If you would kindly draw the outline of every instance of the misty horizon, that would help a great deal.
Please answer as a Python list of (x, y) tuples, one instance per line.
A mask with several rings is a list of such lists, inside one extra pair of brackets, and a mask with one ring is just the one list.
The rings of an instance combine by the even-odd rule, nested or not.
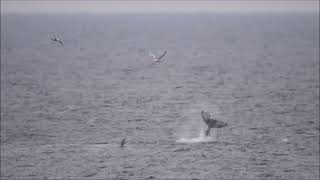
[(162, 2), (158, 1), (122, 1), (118, 2), (112, 1), (55, 1), (10, 1), (1, 1), (1, 14), (80, 14), (86, 13), (87, 14), (154, 14), (163, 13), (167, 14), (178, 13), (269, 13), (267, 12), (276, 13), (282, 13), (299, 12), (303, 13), (310, 12), (319, 12), (319, 1), (241, 1), (202, 1), (198, 2), (194, 1), (166, 1)]

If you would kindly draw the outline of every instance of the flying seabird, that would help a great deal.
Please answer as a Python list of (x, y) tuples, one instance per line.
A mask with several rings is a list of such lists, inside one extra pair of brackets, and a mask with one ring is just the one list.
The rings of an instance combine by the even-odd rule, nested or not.
[(204, 122), (208, 125), (208, 129), (207, 129), (205, 134), (206, 134), (207, 137), (210, 133), (210, 129), (213, 128), (220, 128), (224, 127), (228, 125), (226, 122), (220, 121), (213, 118), (211, 118), (210, 114), (206, 112), (205, 113), (202, 109), (201, 115), (203, 119)]
[(153, 62), (156, 63), (156, 62), (160, 62), (161, 59), (165, 56), (166, 52), (165, 50), (164, 53), (158, 57), (156, 57), (153, 53), (149, 52), (149, 55), (153, 58)]
[(56, 42), (60, 43), (61, 46), (63, 46), (63, 44), (61, 40), (59, 38), (55, 37), (53, 38), (51, 38), (51, 40)]

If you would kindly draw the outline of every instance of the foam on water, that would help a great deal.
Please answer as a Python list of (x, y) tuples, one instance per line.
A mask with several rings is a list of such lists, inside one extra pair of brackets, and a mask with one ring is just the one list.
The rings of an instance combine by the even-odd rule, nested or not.
[(198, 137), (190, 138), (185, 138), (183, 137), (177, 140), (176, 142), (179, 143), (194, 143), (205, 142), (209, 142), (214, 141), (214, 138), (210, 136), (205, 136), (205, 135), (204, 131), (201, 130)]
[(205, 132), (207, 128), (207, 126), (202, 119), (201, 114), (201, 110), (205, 110), (210, 109), (210, 112), (213, 112), (213, 114), (219, 114), (219, 107), (216, 106), (209, 103), (204, 100), (204, 98), (200, 97), (199, 103), (194, 103), (188, 107), (187, 107), (180, 113), (183, 114), (183, 123), (179, 123), (178, 126), (178, 140), (175, 141), (178, 143), (193, 143), (210, 142), (216, 140), (216, 134), (214, 130), (211, 131), (211, 136), (205, 136)]

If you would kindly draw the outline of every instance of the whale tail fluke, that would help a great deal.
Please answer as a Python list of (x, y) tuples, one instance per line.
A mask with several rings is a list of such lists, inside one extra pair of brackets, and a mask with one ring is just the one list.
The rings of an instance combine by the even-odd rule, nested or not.
[(202, 118), (205, 123), (209, 126), (209, 122), (211, 118), (211, 116), (206, 112), (202, 110), (201, 113)]
[(208, 127), (205, 133), (206, 136), (209, 136), (210, 135), (210, 131), (211, 129), (212, 128)]
[(208, 128), (205, 133), (206, 136), (209, 136), (210, 132), (210, 129), (213, 128), (220, 128), (224, 127), (228, 125), (227, 123), (219, 120), (215, 120), (217, 119), (211, 117), (210, 114), (202, 110), (201, 113), (202, 118), (205, 123), (208, 127)]

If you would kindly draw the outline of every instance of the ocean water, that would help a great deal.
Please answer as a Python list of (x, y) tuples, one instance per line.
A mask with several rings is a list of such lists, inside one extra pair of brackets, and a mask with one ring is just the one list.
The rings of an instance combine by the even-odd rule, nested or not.
[[(141, 14), (113, 15), (76, 14), (70, 15), (1, 15), (1, 179), (69, 178), (80, 179), (193, 179), (319, 179), (319, 14), (261, 14), (161, 14), (145, 15)], [(212, 130), (210, 138), (204, 136), (205, 125), (201, 118), (201, 110), (207, 111), (214, 117), (228, 123), (228, 127)], [(149, 51), (160, 54), (164, 50), (168, 51), (162, 63), (154, 64), (148, 55)], [(63, 47), (49, 40), (56, 33), (64, 43)], [(120, 142), (126, 136), (125, 148), (120, 148)]]

